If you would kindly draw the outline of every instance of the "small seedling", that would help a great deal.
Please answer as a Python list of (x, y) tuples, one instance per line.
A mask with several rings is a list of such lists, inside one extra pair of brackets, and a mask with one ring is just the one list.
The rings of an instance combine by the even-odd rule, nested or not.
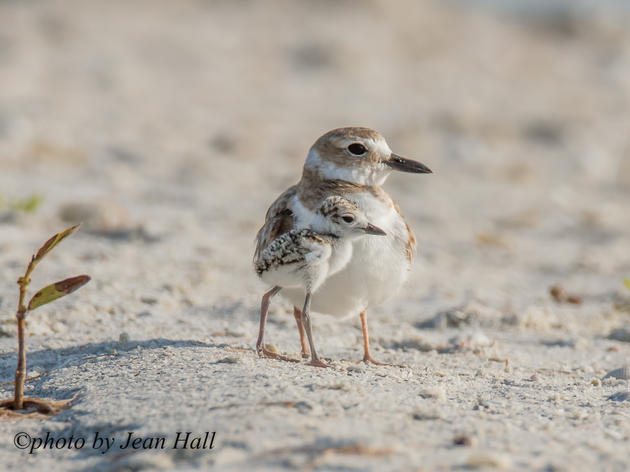
[(6, 210), (15, 212), (34, 213), (41, 205), (43, 201), (43, 197), (38, 194), (33, 194), (29, 196), (22, 199), (12, 200), (4, 200), (0, 194), (0, 210)]
[(34, 398), (24, 398), (24, 386), (26, 375), (25, 318), (28, 312), (73, 292), (87, 283), (91, 278), (87, 275), (75, 276), (49, 285), (37, 291), (26, 305), (26, 292), (31, 281), (30, 277), (37, 264), (60, 242), (77, 231), (80, 225), (71, 227), (60, 233), (53, 235), (32, 257), (23, 276), (18, 279), (19, 293), (18, 305), (16, 314), (18, 331), (18, 359), (15, 377), (15, 386), (14, 399), (0, 402), (0, 415), (5, 414), (19, 415), (21, 413), (27, 415), (33, 414), (31, 408), (35, 408), (38, 413), (47, 415), (54, 414), (60, 409), (66, 406), (68, 402), (57, 402)]

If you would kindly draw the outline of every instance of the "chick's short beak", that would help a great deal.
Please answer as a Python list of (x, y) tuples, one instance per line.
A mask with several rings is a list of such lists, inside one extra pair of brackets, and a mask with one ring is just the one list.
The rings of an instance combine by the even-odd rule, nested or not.
[(364, 230), (366, 234), (379, 235), (386, 235), (386, 233), (381, 229), (369, 223), (368, 224)]
[(410, 159), (405, 158), (396, 154), (392, 153), (389, 160), (385, 161), (388, 166), (395, 170), (411, 173), (433, 173), (428, 167), (421, 163)]

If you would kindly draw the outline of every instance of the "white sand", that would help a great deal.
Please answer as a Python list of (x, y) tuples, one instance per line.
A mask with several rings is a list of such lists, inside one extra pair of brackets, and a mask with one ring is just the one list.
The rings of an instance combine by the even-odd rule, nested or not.
[[(630, 34), (625, 17), (608, 11), (522, 20), (488, 11), (412, 0), (395, 2), (60, 2), (0, 2), (0, 194), (5, 201), (40, 193), (45, 202), (33, 215), (0, 210), (0, 382), (11, 382), (15, 365), (15, 282), (28, 258), (48, 236), (68, 225), (60, 216), (87, 219), (82, 231), (56, 249), (35, 273), (32, 289), (70, 275), (89, 273), (94, 280), (78, 293), (33, 312), (28, 319), (28, 372), (27, 395), (63, 399), (79, 394), (72, 408), (51, 419), (0, 422), (0, 465), (3, 470), (290, 470), (429, 470), (501, 468), (527, 470), (627, 470), (630, 466), (630, 406), (628, 381), (601, 378), (610, 370), (630, 363), (630, 342), (606, 337), (630, 324), (630, 314), (614, 306), (630, 302), (621, 280), (630, 276)], [(252, 241), (269, 203), (299, 176), (307, 148), (324, 130), (348, 124), (378, 128), (396, 152), (420, 160), (436, 171), (432, 176), (393, 175), (384, 186), (398, 200), (421, 244), (411, 278), (398, 297), (369, 312), (375, 357), (406, 368), (363, 365), (359, 317), (341, 322), (317, 314), (313, 319), (318, 349), (334, 366), (325, 370), (257, 358), (254, 351), (262, 286), (251, 269)], [(169, 447), (178, 431), (216, 432), (213, 450), (115, 450), (130, 430), (139, 437), (165, 436)], [(289, 355), (298, 355), (298, 339), (289, 305), (278, 298), (271, 307), (267, 340)], [(40, 450), (31, 455), (12, 444), (19, 430), (37, 436), (85, 437), (89, 443), (81, 450)], [(555, 303), (547, 293), (552, 283), (584, 298), (581, 305)], [(90, 448), (95, 432), (119, 441), (106, 455)], [(419, 327), (433, 317), (448, 325), (446, 311), (457, 326)], [(10, 398), (12, 386), (2, 385), (0, 398)], [(67, 207), (82, 201), (88, 210)]]

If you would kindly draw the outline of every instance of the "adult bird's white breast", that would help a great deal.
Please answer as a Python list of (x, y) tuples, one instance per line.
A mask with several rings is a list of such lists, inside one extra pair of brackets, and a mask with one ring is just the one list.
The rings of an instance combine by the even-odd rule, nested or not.
[[(386, 202), (367, 191), (346, 195), (346, 198), (355, 201), (373, 223), (385, 231), (386, 236), (375, 238), (361, 238), (353, 242), (352, 256), (342, 269), (328, 277), (313, 296), (311, 310), (339, 317), (351, 316), (363, 310), (369, 305), (378, 304), (395, 294), (408, 277), (410, 263), (406, 249), (409, 242), (409, 235), (406, 223), (386, 194)], [(314, 213), (305, 207), (296, 195), (292, 203), (292, 209), (296, 217), (297, 224), (301, 227), (307, 227), (315, 217)], [(298, 307), (304, 295), (302, 290), (286, 289), (280, 293)]]

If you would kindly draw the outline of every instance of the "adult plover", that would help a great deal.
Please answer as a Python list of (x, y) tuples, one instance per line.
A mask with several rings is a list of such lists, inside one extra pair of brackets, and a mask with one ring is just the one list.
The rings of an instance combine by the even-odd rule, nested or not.
[[(311, 301), (311, 310), (341, 317), (356, 313), (360, 313), (364, 344), (364, 360), (377, 364), (370, 352), (366, 311), (369, 306), (376, 305), (395, 294), (406, 280), (416, 247), (416, 238), (402, 215), (398, 204), (380, 187), (393, 170), (414, 173), (432, 173), (428, 166), (393, 153), (382, 136), (374, 130), (360, 127), (350, 127), (330, 130), (315, 142), (308, 153), (301, 180), (281, 194), (267, 211), (265, 222), (257, 235), (254, 261), (259, 260), (264, 250), (279, 236), (291, 230), (310, 227), (317, 216), (317, 210), (325, 198), (335, 194), (355, 202), (371, 222), (384, 230), (388, 236), (381, 238), (359, 238), (354, 243), (353, 256), (345, 267), (325, 280)], [(298, 325), (303, 357), (309, 356), (298, 307), (304, 292), (294, 289), (287, 289), (282, 292), (294, 305), (294, 315)]]
[(259, 334), (256, 349), (261, 356), (287, 360), (291, 359), (269, 351), (263, 345), (265, 323), (268, 309), (271, 298), (283, 288), (290, 288), (301, 292), (305, 300), (301, 315), (300, 329), (305, 326), (311, 353), (311, 366), (328, 367), (319, 358), (313, 342), (309, 308), (312, 296), (327, 278), (342, 269), (350, 261), (353, 250), (353, 241), (367, 234), (376, 235), (385, 235), (384, 231), (370, 223), (357, 204), (338, 196), (332, 196), (325, 199), (317, 211), (310, 228), (290, 230), (272, 241), (262, 252), (255, 265), (256, 272), (263, 281), (274, 286), (262, 298)]

